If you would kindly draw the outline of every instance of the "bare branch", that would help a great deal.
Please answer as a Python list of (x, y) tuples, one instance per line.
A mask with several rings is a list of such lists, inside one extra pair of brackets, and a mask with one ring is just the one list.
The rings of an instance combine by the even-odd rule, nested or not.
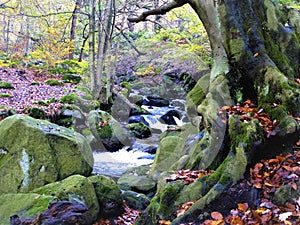
[(128, 18), (128, 21), (131, 22), (137, 22), (146, 21), (147, 17), (151, 15), (163, 15), (175, 8), (181, 7), (187, 3), (188, 3), (188, 0), (174, 0), (168, 4), (158, 8), (143, 12), (140, 16), (132, 18)]

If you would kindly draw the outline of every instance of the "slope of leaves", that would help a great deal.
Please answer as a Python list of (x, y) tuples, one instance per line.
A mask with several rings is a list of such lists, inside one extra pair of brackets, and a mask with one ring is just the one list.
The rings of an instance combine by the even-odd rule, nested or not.
[[(275, 191), (284, 185), (288, 185), (295, 191), (299, 188), (296, 183), (300, 181), (300, 139), (296, 144), (294, 154), (280, 155), (273, 159), (263, 160), (255, 165), (254, 168), (250, 169), (250, 178), (244, 181), (238, 187), (257, 188), (261, 193), (259, 197), (260, 203), (258, 207), (250, 207), (247, 202), (242, 202), (237, 204), (236, 208), (231, 210), (229, 215), (224, 215), (220, 212), (214, 211), (210, 213), (210, 219), (205, 220), (203, 223), (197, 223), (200, 225), (222, 225), (226, 224), (235, 225), (246, 225), (253, 224), (257, 225), (261, 224), (292, 225), (300, 224), (300, 197), (287, 201), (283, 205), (275, 204), (273, 201)], [(182, 172), (175, 172), (175, 175), (166, 179), (169, 181), (178, 179), (182, 179), (186, 183), (186, 177), (194, 173), (193, 171), (185, 172), (185, 177), (182, 177)], [(191, 202), (188, 202), (180, 206), (177, 211), (177, 216), (181, 215), (193, 205), (195, 201)], [(159, 225), (168, 225), (172, 223), (171, 221), (160, 220)], [(194, 180), (194, 175), (193, 174), (189, 180)], [(197, 224), (192, 222), (183, 225)], [(174, 178), (176, 174), (176, 179)]]
[[(8, 94), (12, 96), (11, 98), (0, 98), (0, 106), (6, 106), (9, 108), (13, 108), (18, 113), (23, 113), (23, 110), (28, 107), (38, 107), (43, 109), (47, 115), (52, 115), (56, 113), (61, 107), (61, 103), (57, 100), (63, 96), (70, 93), (75, 92), (73, 84), (65, 84), (61, 86), (52, 86), (44, 83), (50, 77), (33, 70), (28, 70), (9, 68), (0, 68), (0, 77), (1, 81), (8, 82), (13, 85), (14, 89), (0, 89), (1, 94)], [(51, 79), (61, 80), (60, 75), (51, 75)], [(35, 104), (42, 101), (48, 104), (42, 105)]]

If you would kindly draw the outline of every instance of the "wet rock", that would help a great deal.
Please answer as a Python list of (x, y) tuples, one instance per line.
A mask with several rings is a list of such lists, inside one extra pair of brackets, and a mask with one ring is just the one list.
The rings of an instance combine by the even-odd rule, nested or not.
[(146, 138), (150, 137), (152, 132), (151, 128), (148, 127), (148, 126), (141, 122), (137, 123), (132, 123), (127, 125), (126, 128), (128, 128), (132, 133), (135, 137), (142, 139), (142, 138)]
[(149, 126), (149, 124), (142, 115), (135, 115), (137, 116), (133, 116), (129, 117), (128, 122), (130, 124), (137, 123), (141, 123), (139, 122), (146, 124), (144, 125)]
[(171, 110), (169, 111), (165, 114), (162, 116), (161, 115), (161, 119), (167, 124), (172, 125), (178, 125), (175, 120), (174, 117), (177, 117), (180, 121), (181, 117), (182, 117), (180, 112), (176, 110)]
[(167, 100), (160, 97), (152, 96), (146, 96), (148, 97), (136, 102), (136, 104), (140, 106), (142, 105), (151, 106), (155, 106), (159, 107), (168, 106), (170, 105), (170, 102)]
[(37, 218), (27, 219), (22, 219), (17, 215), (11, 216), (10, 221), (10, 225), (26, 225), (32, 224), (55, 225), (69, 225), (73, 224), (82, 225), (90, 225), (93, 223), (93, 219), (89, 213), (87, 207), (81, 203), (77, 202), (63, 201), (55, 202), (50, 204), (48, 209), (44, 212), (40, 214)]
[(98, 110), (92, 110), (88, 115), (88, 121), (89, 127), (91, 131), (95, 137), (96, 138), (102, 142), (106, 149), (105, 150), (113, 152), (114, 151), (116, 151), (120, 149), (124, 146), (132, 146), (134, 141), (132, 137), (130, 137), (129, 133), (122, 127), (120, 123), (116, 120), (108, 113), (104, 111)]

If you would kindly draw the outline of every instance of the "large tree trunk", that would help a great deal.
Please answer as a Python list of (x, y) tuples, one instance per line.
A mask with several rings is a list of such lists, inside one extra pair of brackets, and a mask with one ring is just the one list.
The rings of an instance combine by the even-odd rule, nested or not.
[[(170, 184), (167, 188), (162, 188), (138, 223), (143, 224), (154, 224), (159, 219), (170, 219), (169, 215), (173, 204), (181, 203), (180, 196), (184, 192), (198, 189), (199, 193), (183, 198), (187, 201), (198, 199), (194, 205), (181, 216), (175, 219), (172, 224), (179, 224), (183, 222), (191, 222), (204, 210), (205, 206), (221, 195), (228, 186), (235, 183), (242, 178), (247, 168), (258, 160), (289, 149), (292, 143), (299, 139), (299, 125), (294, 118), (300, 116), (300, 87), (296, 80), (300, 75), (300, 13), (286, 8), (281, 10), (269, 0), (174, 0), (168, 7), (164, 7), (161, 11), (155, 10), (145, 13), (131, 22), (145, 19), (148, 15), (161, 14), (187, 3), (191, 5), (203, 23), (208, 34), (213, 52), (213, 62), (207, 90), (203, 90), (202, 99), (197, 100), (197, 111), (200, 122), (199, 132), (205, 132), (205, 138), (194, 154), (186, 164), (180, 164), (185, 169), (203, 169), (212, 168), (217, 169), (213, 174), (198, 181), (190, 187), (183, 187)], [(272, 118), (270, 119), (280, 121), (274, 132), (275, 136), (268, 138), (265, 132), (256, 119), (246, 123), (241, 122), (237, 116), (231, 116), (225, 124), (218, 112), (223, 106), (236, 104), (237, 99), (236, 93), (241, 93), (243, 100), (249, 99)], [(163, 207), (169, 208), (168, 214), (162, 212)], [(180, 194), (171, 196), (174, 191)], [(177, 160), (183, 162), (183, 158)]]

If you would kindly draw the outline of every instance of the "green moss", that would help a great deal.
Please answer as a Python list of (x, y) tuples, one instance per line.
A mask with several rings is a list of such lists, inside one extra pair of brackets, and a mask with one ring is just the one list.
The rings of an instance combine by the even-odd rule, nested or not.
[(40, 83), (36, 81), (34, 81), (29, 85), (33, 85), (31, 86), (35, 85), (39, 85)]
[(65, 103), (72, 104), (76, 101), (80, 101), (81, 100), (79, 96), (75, 93), (72, 93), (68, 94), (60, 98), (60, 102), (61, 101)]
[(1, 81), (0, 84), (0, 88), (5, 89), (14, 89), (14, 87), (11, 83), (7, 82), (5, 82)]
[(5, 194), (0, 196), (0, 207), (1, 209), (0, 214), (0, 218), (1, 224), (10, 224), (10, 216), (14, 215), (18, 215), (21, 218), (29, 218), (37, 216), (42, 212), (46, 210), (51, 202), (56, 200), (56, 198), (52, 196), (45, 195), (41, 195), (29, 193), (30, 194)]
[(0, 93), (0, 98), (11, 98), (14, 97), (10, 94)]
[(55, 79), (49, 79), (45, 81), (45, 84), (47, 84), (51, 86), (62, 86), (63, 84), (64, 83)]
[(277, 43), (275, 43), (271, 37), (271, 34), (268, 32), (264, 32), (265, 42), (266, 49), (269, 54), (269, 55), (274, 62), (280, 70), (284, 72), (287, 77), (293, 78), (293, 74), (291, 74), (291, 71), (287, 69), (290, 68), (289, 61), (286, 55), (284, 54), (282, 54), (282, 48), (281, 50)]
[(141, 122), (137, 123), (129, 124), (125, 127), (129, 129), (130, 129), (130, 130), (133, 134), (135, 137), (140, 138), (146, 138), (150, 136), (151, 136), (152, 131), (151, 128), (150, 128), (143, 123)]
[(76, 84), (80, 83), (81, 79), (81, 77), (76, 75), (70, 74), (63, 74), (62, 78), (63, 82), (68, 83)]
[(82, 176), (78, 175), (73, 175), (59, 182), (50, 183), (44, 186), (33, 190), (32, 193), (48, 195), (57, 197), (60, 200), (66, 200), (73, 201), (75, 200), (81, 202), (86, 205), (89, 209), (89, 211), (93, 216), (97, 216), (99, 212), (99, 206), (94, 188), (93, 184), (86, 178)]
[(44, 110), (39, 108), (33, 107), (34, 108), (30, 108), (28, 111), (29, 113), (28, 115), (34, 118), (39, 119), (43, 119), (45, 118), (45, 114)]

